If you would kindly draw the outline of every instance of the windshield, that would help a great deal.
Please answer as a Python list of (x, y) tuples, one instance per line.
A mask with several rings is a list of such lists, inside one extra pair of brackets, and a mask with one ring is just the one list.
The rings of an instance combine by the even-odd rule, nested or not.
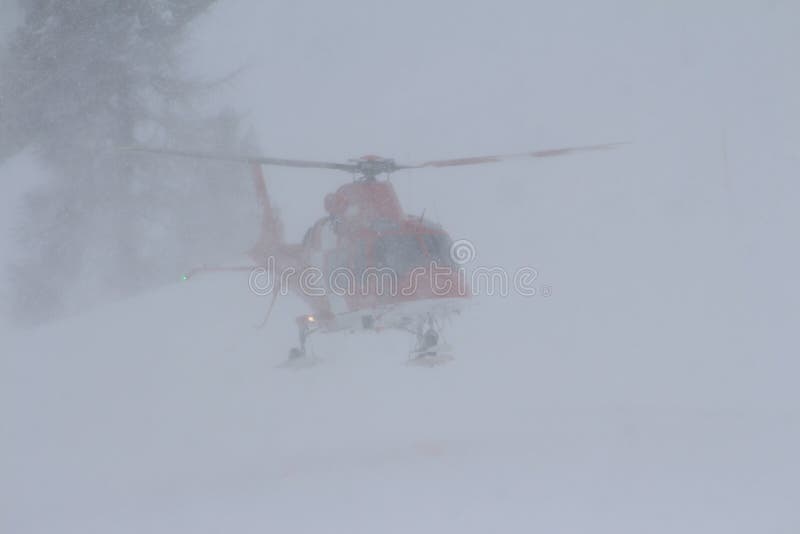
[(416, 266), (427, 264), (427, 258), (420, 244), (418, 236), (414, 234), (396, 234), (382, 236), (376, 240), (373, 250), (373, 258), (375, 262), (375, 266), (379, 268), (390, 268), (400, 275), (409, 272)]
[(450, 252), (451, 242), (448, 236), (442, 233), (435, 233), (433, 234), (425, 234), (422, 236), (425, 247), (429, 255), (429, 261), (435, 263), (440, 266), (448, 266), (452, 265), (452, 261)]

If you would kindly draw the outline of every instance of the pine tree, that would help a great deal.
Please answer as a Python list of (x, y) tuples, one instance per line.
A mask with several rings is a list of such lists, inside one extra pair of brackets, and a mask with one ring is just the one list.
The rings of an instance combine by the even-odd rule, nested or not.
[(83, 308), (90, 303), (132, 294), (178, 277), (178, 273), (197, 261), (236, 253), (235, 247), (243, 247), (242, 232), (251, 215), (255, 219), (244, 169), (228, 165), (200, 165), (195, 162), (146, 160), (118, 149), (139, 142), (235, 151), (243, 144), (237, 116), (229, 112), (206, 118), (192, 109), (192, 99), (203, 86), (182, 77), (177, 52), (189, 24), (216, 0), (22, 0), (25, 20), (9, 47), (0, 78), (0, 161), (30, 146), (52, 172), (53, 179), (28, 198), (19, 237), (27, 258), (14, 268), (15, 317), (34, 322)]

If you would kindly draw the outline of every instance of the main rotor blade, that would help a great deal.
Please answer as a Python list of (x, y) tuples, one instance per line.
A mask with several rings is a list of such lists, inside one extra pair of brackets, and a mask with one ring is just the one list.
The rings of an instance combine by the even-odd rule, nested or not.
[(330, 169), (350, 172), (354, 172), (358, 170), (357, 166), (353, 164), (279, 158), (272, 158), (260, 156), (235, 155), (206, 152), (167, 149), (133, 146), (121, 148), (126, 151), (150, 153), (198, 159), (202, 159), (237, 162), (300, 168), (309, 168)]
[(512, 154), (493, 155), (442, 160), (435, 160), (416, 165), (397, 165), (397, 169), (436, 167), (443, 167), (469, 165), (481, 164), (498, 162), (511, 159), (556, 157), (575, 153), (589, 151), (608, 150), (627, 143), (610, 143), (604, 144), (557, 148)]

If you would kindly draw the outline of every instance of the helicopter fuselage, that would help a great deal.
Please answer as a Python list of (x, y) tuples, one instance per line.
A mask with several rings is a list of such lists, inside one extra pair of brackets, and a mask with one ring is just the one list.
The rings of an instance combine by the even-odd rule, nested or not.
[(306, 233), (302, 241), (297, 264), (303, 271), (316, 273), (316, 286), (308, 287), (309, 275), (304, 282), (302, 271), (294, 288), (315, 310), (307, 319), (316, 327), (331, 331), (351, 329), (413, 328), (415, 324), (432, 314), (439, 318), (458, 312), (471, 294), (463, 272), (450, 258), (451, 239), (439, 225), (404, 213), (390, 181), (363, 180), (344, 185), (326, 197), (325, 206), (328, 215), (318, 220)]

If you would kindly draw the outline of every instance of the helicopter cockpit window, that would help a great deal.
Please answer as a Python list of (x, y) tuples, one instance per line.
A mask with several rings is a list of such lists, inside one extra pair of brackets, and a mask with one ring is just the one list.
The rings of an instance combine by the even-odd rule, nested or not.
[(452, 259), (450, 253), (451, 241), (445, 234), (439, 234), (433, 233), (431, 234), (426, 234), (422, 236), (425, 246), (430, 256), (429, 261), (435, 263), (440, 266), (448, 266), (452, 265)]
[(375, 262), (375, 266), (379, 268), (389, 268), (400, 274), (404, 274), (409, 272), (415, 267), (427, 263), (427, 259), (425, 254), (416, 235), (402, 234), (387, 235), (376, 240), (373, 251), (373, 258)]
[(350, 259), (345, 249), (334, 249), (327, 253), (327, 267), (328, 271), (333, 271), (337, 269), (349, 268)]

